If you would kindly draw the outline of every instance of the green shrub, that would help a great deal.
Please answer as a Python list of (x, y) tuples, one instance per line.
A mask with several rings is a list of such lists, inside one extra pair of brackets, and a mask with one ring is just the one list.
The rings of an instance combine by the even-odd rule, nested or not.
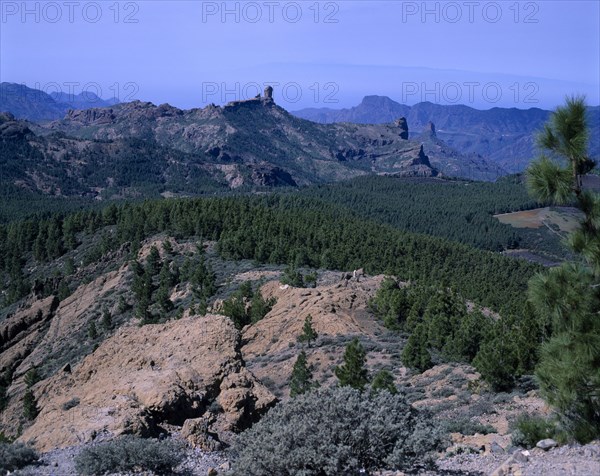
[(38, 456), (35, 450), (28, 446), (22, 443), (14, 443), (0, 442), (0, 474), (4, 474), (9, 471), (13, 471), (24, 467), (37, 461), (38, 460)]
[(462, 418), (446, 421), (444, 427), (450, 433), (458, 433), (469, 436), (474, 435), (477, 433), (484, 435), (497, 432), (495, 428), (489, 424), (485, 425), (467, 418)]
[(556, 425), (551, 421), (540, 416), (522, 415), (517, 420), (515, 425), (516, 429), (512, 432), (512, 444), (515, 446), (522, 446), (528, 448), (534, 447), (541, 440), (555, 437), (557, 432)]
[(383, 369), (376, 373), (371, 384), (371, 391), (376, 393), (380, 391), (385, 390), (392, 394), (396, 394), (398, 392), (395, 384), (393, 375), (388, 371)]
[(350, 476), (385, 468), (390, 469), (410, 470), (430, 464), (429, 453), (440, 448), (442, 442), (441, 431), (434, 427), (428, 414), (420, 412), (410, 406), (402, 395), (393, 395), (388, 392), (379, 392), (375, 395), (348, 387), (340, 387), (329, 389), (321, 389), (301, 395), (272, 409), (261, 421), (236, 438), (231, 451), (232, 475), (254, 476), (275, 475), (282, 476), (295, 475), (312, 476), (345, 475)]
[(172, 474), (175, 467), (183, 461), (184, 457), (182, 446), (177, 443), (169, 441), (161, 441), (150, 439), (143, 439), (135, 436), (127, 435), (114, 440), (85, 448), (75, 457), (75, 468), (80, 475), (94, 475), (118, 472), (139, 471), (152, 471), (158, 474)]

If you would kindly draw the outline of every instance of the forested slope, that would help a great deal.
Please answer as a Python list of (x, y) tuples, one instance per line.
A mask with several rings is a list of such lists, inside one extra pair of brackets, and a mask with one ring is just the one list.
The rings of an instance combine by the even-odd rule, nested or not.
[(504, 257), (496, 253), (479, 250), (443, 239), (405, 232), (362, 218), (343, 208), (310, 198), (294, 196), (266, 196), (211, 199), (190, 199), (159, 201), (108, 207), (102, 211), (85, 211), (44, 220), (29, 220), (0, 227), (0, 264), (5, 302), (12, 302), (29, 291), (28, 263), (54, 259), (78, 245), (82, 233), (96, 233), (103, 229), (102, 239), (93, 252), (98, 256), (127, 242), (137, 243), (154, 233), (167, 232), (177, 237), (195, 236), (217, 241), (220, 254), (229, 259), (247, 258), (263, 262), (343, 270), (365, 268), (368, 273), (389, 273), (404, 279), (454, 288), (466, 298), (497, 310), (505, 309), (518, 310), (524, 299), (523, 293), (528, 279), (539, 268), (526, 262)]

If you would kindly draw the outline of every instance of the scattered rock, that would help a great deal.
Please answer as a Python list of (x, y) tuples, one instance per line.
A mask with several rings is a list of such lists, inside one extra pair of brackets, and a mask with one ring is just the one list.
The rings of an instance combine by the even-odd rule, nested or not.
[(558, 445), (556, 441), (552, 439), (543, 439), (545, 440), (540, 440), (536, 445), (536, 447), (546, 451), (557, 446)]
[(524, 463), (528, 462), (529, 458), (529, 452), (527, 451), (515, 451), (512, 456), (513, 460), (519, 463)]
[(206, 416), (196, 418), (194, 419), (187, 419), (184, 423), (181, 432), (181, 436), (191, 443), (195, 447), (211, 452), (221, 450), (222, 446), (218, 439), (217, 435), (209, 433), (209, 426), (215, 421)]
[(505, 453), (505, 451), (503, 447), (499, 445), (496, 441), (493, 441), (490, 446), (490, 452), (496, 454)]

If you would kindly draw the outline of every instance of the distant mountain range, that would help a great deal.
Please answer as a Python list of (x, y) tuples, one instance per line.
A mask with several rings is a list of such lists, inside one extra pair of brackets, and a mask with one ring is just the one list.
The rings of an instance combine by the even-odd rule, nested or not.
[[(370, 173), (409, 176), (449, 176), (480, 180), (494, 180), (509, 173), (522, 171), (535, 155), (534, 134), (550, 116), (550, 111), (507, 109), (476, 110), (465, 106), (442, 106), (423, 102), (409, 108), (383, 96), (366, 96), (359, 106), (349, 109), (307, 109), (291, 114), (266, 97), (245, 101), (236, 101), (222, 107), (212, 105), (201, 109), (182, 110), (165, 104), (159, 106), (139, 101), (120, 104), (103, 100), (90, 93), (70, 96), (63, 93), (48, 94), (13, 83), (1, 83), (0, 110), (10, 112), (2, 119), (5, 140), (9, 131), (21, 131), (18, 136), (30, 157), (40, 153), (44, 160), (26, 160), (11, 170), (21, 169), (13, 178), (23, 187), (49, 192), (87, 195), (135, 193), (129, 188), (150, 187), (155, 192), (192, 193), (200, 187), (255, 187), (284, 185), (297, 186), (334, 181)], [(590, 122), (593, 126), (592, 157), (598, 157), (598, 122), (600, 107), (590, 108)], [(10, 137), (11, 164), (19, 163), (14, 138)], [(41, 167), (42, 163), (58, 175), (53, 178)], [(133, 168), (125, 165), (127, 161), (136, 164)], [(110, 173), (122, 174), (120, 179)], [(25, 117), (30, 122), (18, 122)]]
[(111, 106), (119, 103), (117, 99), (104, 100), (89, 90), (76, 95), (62, 92), (54, 92), (49, 94), (37, 89), (33, 89), (21, 84), (2, 82), (0, 86), (0, 112), (9, 112), (17, 118), (36, 122), (56, 120), (63, 118), (69, 109), (85, 109)]
[[(530, 160), (538, 155), (535, 143), (535, 135), (549, 118), (551, 111), (534, 108), (525, 110), (513, 108), (494, 108), (487, 110), (479, 110), (463, 105), (441, 105), (425, 102), (410, 106), (400, 104), (385, 96), (366, 96), (358, 106), (348, 109), (310, 108), (292, 112), (296, 116), (320, 123), (335, 123), (342, 122), (362, 124), (377, 124), (390, 122), (400, 117), (405, 117), (413, 130), (420, 131), (430, 122), (435, 124), (437, 137), (450, 147), (463, 154), (474, 154), (490, 160), (509, 173), (524, 171)], [(600, 106), (589, 107), (588, 121), (591, 127), (590, 154), (593, 158), (600, 159)], [(431, 152), (426, 148), (425, 153)]]
[[(151, 103), (136, 101), (110, 107), (68, 111), (62, 120), (38, 123), (19, 120), (9, 113), (0, 113), (0, 186), (9, 186), (32, 192), (63, 196), (80, 196), (97, 198), (168, 195), (189, 195), (237, 188), (246, 189), (279, 186), (298, 186), (331, 182), (368, 174), (426, 177), (445, 175), (469, 174), (486, 180), (504, 173), (477, 156), (463, 156), (436, 138), (432, 125), (422, 140), (409, 140), (406, 121), (399, 120), (389, 124), (320, 124), (296, 117), (280, 107), (269, 96), (250, 100), (233, 102), (221, 107), (212, 105), (201, 109), (181, 110), (166, 104), (158, 106)], [(424, 152), (424, 145), (432, 151), (431, 156)]]

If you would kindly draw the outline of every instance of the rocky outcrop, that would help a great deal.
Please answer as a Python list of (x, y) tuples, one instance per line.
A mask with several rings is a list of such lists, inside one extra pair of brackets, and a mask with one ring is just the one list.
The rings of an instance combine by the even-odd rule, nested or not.
[[(305, 318), (311, 314), (313, 328), (318, 333), (320, 341), (307, 350), (309, 362), (313, 367), (314, 378), (324, 386), (335, 385), (338, 381), (333, 377), (328, 381), (332, 365), (340, 360), (344, 345), (320, 345), (322, 341), (343, 342), (347, 336), (359, 335), (374, 339), (377, 333), (383, 332), (383, 325), (377, 320), (372, 318), (368, 311), (368, 300), (374, 296), (384, 276), (362, 277), (359, 282), (353, 279), (340, 281), (338, 273), (328, 273), (327, 281), (316, 288), (297, 288), (281, 284), (276, 280), (267, 283), (260, 289), (264, 298), (276, 298), (276, 303), (264, 319), (243, 329), (242, 350), (244, 360), (255, 375), (269, 385), (273, 391), (281, 391), (281, 398), (286, 398), (289, 387), (289, 380), (294, 363), (300, 350), (298, 338), (302, 333)], [(376, 356), (372, 352), (369, 357)]]
[(28, 127), (26, 122), (16, 120), (14, 116), (10, 113), (0, 112), (0, 139), (22, 139), (29, 134), (31, 134), (31, 130)]
[(395, 121), (395, 123), (398, 127), (400, 130), (400, 135), (401, 139), (406, 140), (408, 140), (409, 136), (409, 133), (407, 121), (405, 117), (401, 117)]
[(99, 108), (92, 108), (94, 109), (78, 110), (69, 110), (64, 119), (74, 123), (78, 123), (82, 125), (106, 125), (111, 123), (115, 117), (114, 112), (112, 108), (103, 109)]
[[(243, 430), (253, 423), (275, 403), (276, 399), (245, 367), (239, 351), (239, 334), (228, 318), (216, 315), (187, 318), (159, 325), (131, 326), (122, 328), (70, 372), (61, 372), (39, 383), (33, 388), (41, 410), (33, 424), (20, 436), (20, 441), (30, 441), (40, 450), (63, 447), (94, 440), (100, 434), (116, 435), (130, 433), (146, 436), (155, 436), (164, 431), (163, 425), (184, 425), (188, 436), (202, 441), (204, 433), (210, 434), (213, 441), (226, 441), (231, 433)], [(185, 424), (186, 420), (205, 417), (204, 425)]]
[(269, 163), (256, 166), (250, 166), (251, 174), (251, 180), (254, 185), (270, 187), (277, 186), (297, 186), (297, 184), (291, 175), (286, 171), (278, 167), (271, 166)]
[(400, 158), (392, 163), (390, 168), (391, 170), (387, 175), (406, 177), (434, 177), (438, 175), (438, 171), (430, 164), (429, 158), (425, 153), (422, 144), (417, 147), (414, 147), (409, 150)]
[(0, 374), (10, 370), (14, 370), (20, 362), (33, 352), (44, 336), (48, 323), (53, 317), (59, 301), (53, 295), (44, 299), (38, 300), (18, 310), (0, 323)]
[(273, 100), (273, 87), (269, 85), (265, 87), (264, 92), (264, 98), (268, 100)]
[(430, 121), (426, 125), (424, 129), (423, 134), (424, 137), (428, 137), (432, 139), (436, 138), (436, 131), (434, 123)]

